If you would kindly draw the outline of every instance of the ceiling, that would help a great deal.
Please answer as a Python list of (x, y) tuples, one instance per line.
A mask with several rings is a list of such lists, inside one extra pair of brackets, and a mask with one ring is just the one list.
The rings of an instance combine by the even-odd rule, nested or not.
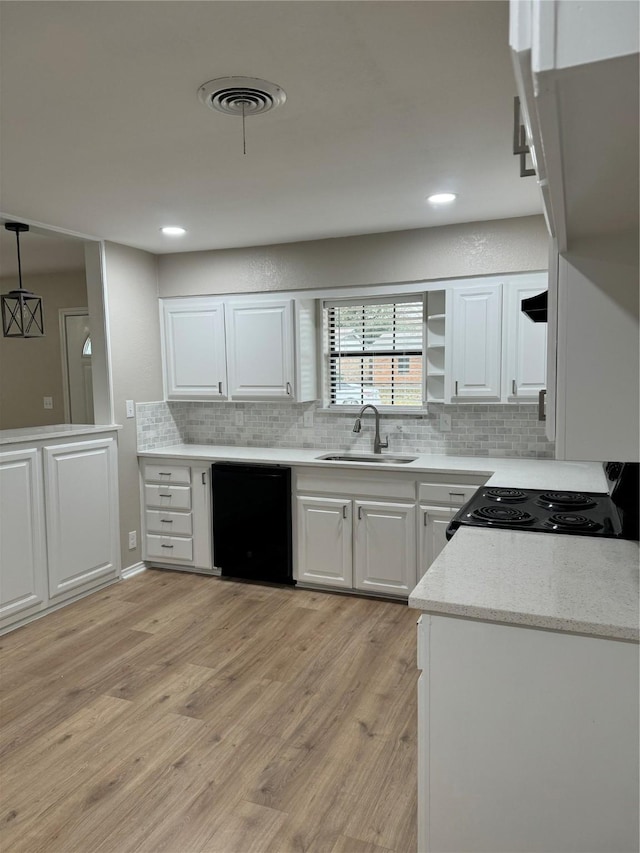
[[(541, 205), (535, 179), (520, 179), (517, 159), (511, 155), (513, 78), (508, 47), (508, 4), (504, 2), (402, 2), (323, 2), (58, 2), (0, 3), (2, 96), (0, 119), (2, 209), (10, 214), (161, 253), (262, 244), (412, 228), (540, 213)], [(242, 154), (241, 119), (209, 111), (196, 97), (200, 83), (226, 75), (257, 76), (281, 85), (288, 101), (274, 111), (247, 119), (247, 155)], [(455, 204), (436, 209), (425, 203), (425, 195), (444, 190), (459, 194)], [(181, 224), (189, 231), (184, 238), (166, 238), (158, 229), (166, 224)]]

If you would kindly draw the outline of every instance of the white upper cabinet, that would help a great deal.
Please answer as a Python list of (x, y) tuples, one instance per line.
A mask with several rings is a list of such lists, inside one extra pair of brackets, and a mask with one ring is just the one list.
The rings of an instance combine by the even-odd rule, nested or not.
[(287, 400), (300, 402), (317, 399), (316, 362), (316, 314), (314, 300), (273, 299), (258, 301), (243, 299), (225, 301), (215, 297), (166, 299), (162, 301), (165, 395), (167, 400)]
[(503, 398), (512, 401), (537, 398), (540, 391), (546, 387), (546, 361), (547, 323), (534, 323), (521, 309), (522, 300), (539, 294), (546, 289), (546, 282), (536, 286), (530, 282), (510, 283), (504, 287), (504, 345), (503, 372)]
[(293, 300), (251, 303), (244, 302), (231, 302), (226, 304), (227, 320), (227, 356), (229, 375), (230, 396), (235, 399), (250, 399), (254, 400), (294, 398), (293, 315)]
[(492, 284), (485, 287), (453, 287), (452, 370), (452, 401), (471, 399), (486, 401), (499, 401), (501, 397), (501, 356), (502, 284)]
[(227, 395), (227, 377), (225, 347), (224, 310), (222, 303), (206, 297), (166, 299), (162, 302), (163, 318), (163, 342), (165, 395), (168, 400), (205, 400), (224, 399)]
[(562, 254), (579, 240), (614, 231), (638, 231), (638, 100), (639, 8), (637, 3), (601, 0), (580, 3), (573, 0), (510, 0), (510, 42), (516, 85), (522, 108), (522, 119), (535, 168), (549, 230)]

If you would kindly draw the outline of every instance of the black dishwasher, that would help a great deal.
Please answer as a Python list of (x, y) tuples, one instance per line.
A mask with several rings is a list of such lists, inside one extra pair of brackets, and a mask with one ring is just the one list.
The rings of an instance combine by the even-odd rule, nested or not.
[(293, 585), (292, 556), (291, 470), (287, 467), (233, 463), (215, 463), (212, 467), (214, 564), (221, 570), (222, 576), (250, 580)]

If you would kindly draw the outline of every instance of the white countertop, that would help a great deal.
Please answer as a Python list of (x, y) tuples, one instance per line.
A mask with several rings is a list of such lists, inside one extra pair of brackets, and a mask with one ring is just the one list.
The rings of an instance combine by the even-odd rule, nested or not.
[(519, 531), (460, 528), (410, 595), (409, 605), (423, 611), (620, 639), (639, 640), (639, 544), (631, 541)]
[(28, 442), (95, 434), (122, 429), (120, 425), (113, 424), (109, 425), (81, 424), (57, 424), (42, 426), (0, 430), (0, 445), (3, 445)]
[(209, 461), (223, 461), (278, 464), (294, 466), (314, 466), (356, 469), (377, 470), (383, 478), (387, 472), (401, 472), (418, 475), (431, 472), (461, 474), (486, 474), (490, 486), (596, 492), (604, 493), (608, 490), (602, 464), (594, 462), (568, 462), (540, 459), (503, 458), (420, 454), (413, 463), (395, 465), (389, 464), (326, 461), (318, 458), (331, 452), (327, 450), (294, 448), (275, 448), (179, 444), (138, 453), (140, 457)]

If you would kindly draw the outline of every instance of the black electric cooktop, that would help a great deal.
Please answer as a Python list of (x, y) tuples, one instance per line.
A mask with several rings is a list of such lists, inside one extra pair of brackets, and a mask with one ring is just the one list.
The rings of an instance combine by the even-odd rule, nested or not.
[(484, 527), (607, 537), (622, 537), (622, 518), (617, 506), (607, 494), (563, 491), (547, 491), (507, 488), (484, 488), (478, 490), (467, 504), (459, 511), (450, 524), (449, 532), (453, 533), (460, 526)]

